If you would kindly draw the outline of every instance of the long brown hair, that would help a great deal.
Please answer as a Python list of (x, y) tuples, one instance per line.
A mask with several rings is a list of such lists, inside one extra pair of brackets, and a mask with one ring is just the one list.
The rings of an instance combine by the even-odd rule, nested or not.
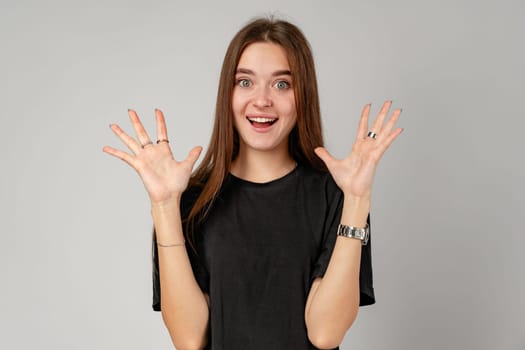
[(314, 153), (314, 147), (323, 146), (323, 140), (317, 83), (313, 57), (309, 43), (299, 28), (289, 22), (271, 17), (254, 19), (246, 25), (234, 36), (227, 49), (223, 62), (217, 96), (214, 125), (210, 142), (206, 153), (202, 161), (191, 177), (189, 187), (198, 187), (200, 192), (184, 223), (186, 225), (185, 234), (186, 238), (193, 247), (190, 233), (194, 223), (197, 223), (204, 218), (216, 197), (230, 169), (231, 164), (238, 154), (239, 150), (239, 136), (233, 125), (232, 96), (235, 83), (235, 74), (239, 60), (245, 48), (249, 45), (256, 42), (269, 42), (277, 44), (285, 49), (292, 74), (297, 115), (297, 122), (290, 134), (288, 142), (290, 155), (299, 164), (305, 164), (322, 171), (327, 171), (326, 166)]

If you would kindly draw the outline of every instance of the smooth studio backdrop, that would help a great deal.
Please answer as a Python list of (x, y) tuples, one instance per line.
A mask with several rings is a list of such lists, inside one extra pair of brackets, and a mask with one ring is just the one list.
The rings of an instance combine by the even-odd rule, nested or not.
[(346, 336), (341, 349), (390, 349), (525, 349), (525, 267), (523, 230), (525, 165), (523, 158), (525, 55), (523, 42), (525, 10), (523, 1), (271, 1), (260, 2), (232, 1), (210, 2), (152, 1), (0, 1), (0, 114), (1, 118), (0, 225), (0, 349), (170, 349), (172, 345), (159, 313), (151, 311), (150, 237), (152, 224), (147, 195), (136, 173), (124, 163), (101, 152), (103, 145), (125, 148), (107, 126), (116, 122), (132, 134), (126, 109), (136, 109), (154, 138), (154, 107), (165, 112), (175, 156), (183, 158), (193, 145), (207, 146), (211, 130), (219, 72), (227, 44), (237, 30), (254, 16), (274, 13), (299, 25), (309, 39), (315, 53), (327, 147), (335, 154), (343, 157), (352, 145), (362, 105), (372, 102), (374, 117), (384, 99), (394, 99), (394, 108), (404, 108), (398, 124), (406, 129), (380, 162), (374, 189), (372, 206), (373, 262), (377, 304), (360, 310), (359, 318)]

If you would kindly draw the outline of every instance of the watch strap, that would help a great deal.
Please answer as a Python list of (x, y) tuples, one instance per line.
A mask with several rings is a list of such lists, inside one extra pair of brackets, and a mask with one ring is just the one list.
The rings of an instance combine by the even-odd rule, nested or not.
[(358, 239), (362, 241), (362, 245), (366, 245), (368, 243), (369, 235), (369, 226), (367, 223), (365, 227), (356, 227), (340, 224), (338, 228), (337, 234), (338, 236), (342, 236), (350, 238)]

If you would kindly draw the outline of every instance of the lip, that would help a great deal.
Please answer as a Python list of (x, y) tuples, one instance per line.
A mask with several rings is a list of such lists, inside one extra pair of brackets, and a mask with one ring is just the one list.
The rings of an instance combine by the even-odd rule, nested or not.
[(247, 113), (246, 118), (265, 118), (274, 119), (278, 119), (278, 117), (274, 115), (266, 114), (248, 114)]
[[(250, 114), (246, 116), (246, 119), (250, 125), (251, 129), (256, 132), (259, 133), (266, 133), (270, 131), (271, 131), (272, 127), (277, 123), (279, 118), (275, 116), (266, 114)], [(276, 119), (273, 123), (266, 126), (257, 126), (257, 127), (248, 119), (250, 118), (261, 118)]]

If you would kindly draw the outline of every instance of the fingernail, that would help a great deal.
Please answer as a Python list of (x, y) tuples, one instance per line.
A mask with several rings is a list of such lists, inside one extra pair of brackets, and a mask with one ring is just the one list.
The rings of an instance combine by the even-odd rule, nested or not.
[(113, 124), (109, 124), (109, 125), (110, 130)]
[(403, 110), (403, 108), (398, 109), (400, 110), (400, 114)]

